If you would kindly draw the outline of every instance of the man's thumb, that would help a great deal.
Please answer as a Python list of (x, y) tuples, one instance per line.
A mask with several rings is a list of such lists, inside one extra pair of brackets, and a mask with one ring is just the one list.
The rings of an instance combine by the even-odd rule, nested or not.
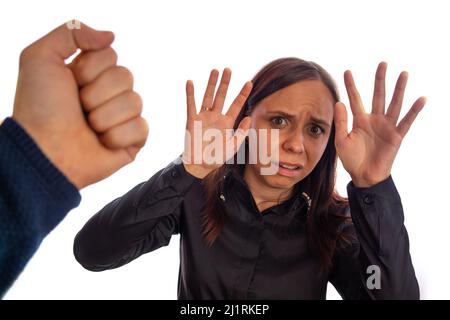
[(108, 47), (114, 41), (114, 34), (109, 31), (97, 31), (82, 23), (76, 20), (71, 20), (55, 29), (31, 45), (33, 47), (41, 54), (49, 54), (55, 56), (55, 58), (66, 59), (76, 52), (77, 49), (86, 50), (98, 50)]

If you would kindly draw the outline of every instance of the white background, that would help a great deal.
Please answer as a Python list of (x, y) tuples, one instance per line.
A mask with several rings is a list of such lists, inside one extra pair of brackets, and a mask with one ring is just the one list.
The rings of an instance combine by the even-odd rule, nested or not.
[[(18, 57), (23, 48), (67, 20), (76, 18), (97, 29), (113, 31), (117, 37), (113, 45), (119, 56), (119, 63), (129, 68), (135, 76), (135, 89), (144, 98), (144, 115), (150, 126), (149, 140), (136, 161), (106, 180), (82, 190), (82, 202), (44, 241), (41, 247), (5, 298), (12, 299), (176, 299), (179, 262), (179, 236), (174, 236), (169, 246), (148, 254), (119, 269), (98, 273), (86, 271), (75, 260), (72, 253), (73, 238), (90, 216), (140, 182), (145, 180), (180, 154), (182, 149), (185, 121), (185, 80), (192, 79), (196, 85), (197, 101), (203, 91), (211, 68), (229, 67), (234, 71), (229, 97), (234, 97), (243, 83), (251, 78), (263, 65), (278, 57), (295, 56), (317, 62), (327, 69), (337, 80), (344, 103), (348, 103), (343, 82), (343, 71), (351, 68), (367, 109), (370, 113), (374, 73), (378, 63), (383, 60), (389, 62), (387, 94), (390, 99), (397, 76), (403, 70), (409, 71), (410, 75), (401, 118), (418, 96), (427, 95), (428, 102), (406, 137), (394, 164), (392, 175), (402, 199), (414, 265), (424, 299), (449, 299), (449, 262), (450, 218), (448, 206), (449, 159), (448, 142), (450, 51), (448, 45), (450, 25), (444, 1), (241, 1), (61, 1), (2, 1), (0, 12), (1, 55), (0, 64), (0, 119), (11, 115), (17, 76)], [(346, 196), (346, 185), (350, 181), (347, 172), (339, 166), (337, 190)], [(329, 286), (328, 299), (340, 299), (339, 295)]]

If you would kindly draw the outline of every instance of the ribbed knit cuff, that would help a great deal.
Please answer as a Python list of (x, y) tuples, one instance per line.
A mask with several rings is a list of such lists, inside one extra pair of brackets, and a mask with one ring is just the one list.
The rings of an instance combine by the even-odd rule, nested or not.
[(79, 205), (81, 200), (81, 196), (78, 190), (58, 168), (54, 165), (51, 162), (39, 148), (32, 138), (27, 133), (14, 119), (7, 117), (0, 126), (0, 130), (12, 141), (29, 161), (30, 165), (35, 169), (39, 177), (42, 181), (48, 192), (57, 200), (62, 200), (66, 203), (63, 207), (73, 208)]

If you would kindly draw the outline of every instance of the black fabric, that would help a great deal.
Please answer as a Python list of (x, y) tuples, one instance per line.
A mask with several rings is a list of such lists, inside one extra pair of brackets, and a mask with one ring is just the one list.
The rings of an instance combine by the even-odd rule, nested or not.
[[(351, 181), (347, 187), (350, 206), (348, 211), (354, 222), (341, 226), (345, 231), (355, 235), (355, 241), (344, 251), (334, 256), (332, 269), (328, 274), (320, 273), (319, 265), (308, 250), (305, 231), (305, 222), (308, 211), (307, 198), (303, 195), (296, 196), (278, 205), (259, 212), (245, 181), (235, 172), (228, 173), (220, 183), (227, 216), (226, 222), (220, 235), (210, 248), (206, 247), (202, 239), (201, 214), (205, 200), (202, 182), (185, 171), (178, 157), (174, 162), (158, 172), (146, 182), (138, 185), (126, 194), (110, 203), (90, 219), (76, 237), (74, 244), (74, 254), (79, 263), (89, 270), (98, 271), (119, 267), (146, 253), (168, 245), (173, 234), (180, 234), (180, 268), (178, 290), (178, 299), (325, 299), (327, 284), (330, 280), (344, 299), (419, 299), (419, 289), (410, 257), (408, 236), (403, 223), (403, 211), (398, 193), (391, 177), (370, 188), (356, 188)], [(366, 282), (371, 273), (366, 273), (369, 265), (377, 265), (381, 271), (381, 289), (368, 289)]]

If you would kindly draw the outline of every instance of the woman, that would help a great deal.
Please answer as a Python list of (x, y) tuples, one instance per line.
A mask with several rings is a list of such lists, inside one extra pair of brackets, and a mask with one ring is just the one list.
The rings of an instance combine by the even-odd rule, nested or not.
[[(246, 84), (225, 115), (222, 110), (231, 74), (230, 69), (225, 69), (218, 89), (214, 95), (219, 72), (212, 71), (203, 101), (201, 111), (197, 114), (192, 82), (187, 82), (187, 137), (183, 156), (105, 207), (88, 221), (76, 237), (74, 247), (75, 258), (87, 269), (97, 271), (119, 267), (143, 254), (168, 244), (173, 234), (181, 234), (181, 262), (178, 293), (179, 299), (325, 299), (328, 280), (332, 283), (344, 299), (419, 299), (419, 290), (409, 252), (408, 236), (404, 226), (402, 205), (390, 173), (393, 161), (403, 138), (425, 102), (424, 98), (418, 99), (402, 121), (397, 125), (407, 77), (406, 72), (400, 75), (392, 101), (386, 113), (384, 109), (386, 63), (379, 64), (376, 76), (372, 113), (366, 114), (349, 70), (344, 76), (353, 116), (353, 130), (347, 133), (347, 114), (333, 81), (327, 72), (317, 64), (294, 58), (286, 58), (271, 62)], [(256, 163), (250, 163), (247, 134), (250, 129), (277, 129), (279, 142), (269, 148), (278, 151), (276, 174), (265, 175), (260, 172), (269, 165), (257, 157)], [(224, 134), (215, 137), (225, 143), (234, 142), (233, 152), (225, 151), (221, 162), (212, 164), (204, 158), (195, 159), (198, 150), (203, 155), (213, 141), (202, 142), (195, 134), (196, 121), (201, 121), (203, 130), (213, 129)], [(349, 200), (342, 198), (334, 191), (337, 155), (352, 178), (347, 187)], [(246, 162), (242, 165), (237, 159), (240, 152), (227, 162), (237, 149), (245, 151)], [(232, 137), (224, 132), (230, 128), (239, 128)]]

